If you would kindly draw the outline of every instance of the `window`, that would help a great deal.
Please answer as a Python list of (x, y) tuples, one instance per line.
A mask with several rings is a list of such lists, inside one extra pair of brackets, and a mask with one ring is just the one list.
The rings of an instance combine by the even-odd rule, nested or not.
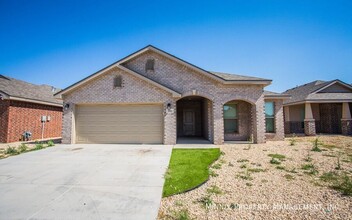
[(224, 114), (224, 132), (227, 133), (237, 133), (238, 131), (238, 119), (237, 108), (237, 104), (225, 104), (223, 108)]
[(122, 87), (122, 77), (120, 76), (116, 76), (114, 79), (114, 88)]
[(154, 71), (154, 59), (148, 59), (146, 63), (145, 69), (147, 70), (145, 71)]
[(275, 118), (274, 114), (275, 110), (274, 106), (274, 102), (265, 102), (265, 113), (266, 131), (268, 133), (274, 133), (275, 131), (275, 125), (274, 127), (275, 122)]

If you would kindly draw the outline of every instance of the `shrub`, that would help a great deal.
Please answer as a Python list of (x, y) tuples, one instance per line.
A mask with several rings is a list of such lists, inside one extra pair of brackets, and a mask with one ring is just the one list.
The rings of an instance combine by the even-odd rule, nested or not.
[(249, 162), (249, 160), (247, 159), (240, 159), (236, 161), (240, 163), (245, 162)]
[(283, 170), (285, 170), (285, 167), (283, 166), (276, 166), (276, 169)]
[(26, 144), (22, 143), (20, 146), (19, 144), (18, 151), (22, 153), (23, 152), (27, 151), (28, 148)]
[(266, 170), (261, 168), (250, 168), (249, 167), (248, 172), (266, 172)]
[(189, 220), (191, 219), (189, 215), (189, 213), (187, 209), (183, 209), (178, 211), (173, 211), (172, 214), (172, 219), (181, 220)]
[(307, 162), (311, 162), (312, 160), (310, 150), (307, 150), (307, 154), (305, 159), (303, 159)]
[(323, 173), (319, 178), (321, 178), (319, 179), (325, 182), (332, 182), (337, 181), (339, 177), (337, 173), (335, 172), (325, 172), (327, 173)]
[(305, 164), (304, 166), (303, 164), (301, 168), (304, 170), (306, 170), (304, 173), (311, 175), (315, 175), (319, 172), (318, 171), (313, 164)]
[(14, 155), (18, 154), (19, 153), (15, 147), (8, 146), (5, 151), (5, 154)]
[(332, 187), (332, 188), (337, 190), (341, 192), (342, 192), (343, 195), (352, 196), (352, 180), (349, 176), (345, 175), (344, 175), (337, 181), (336, 182)]
[(50, 147), (55, 146), (54, 142), (51, 140), (50, 139), (47, 143), (47, 146)]
[(337, 166), (334, 168), (337, 170), (341, 170), (341, 168), (342, 170), (340, 161), (341, 155), (342, 154), (340, 151), (337, 156)]
[(303, 164), (301, 168), (304, 170), (308, 170), (314, 168), (314, 165), (312, 164), (305, 164), (304, 166)]
[(286, 157), (285, 155), (277, 154), (269, 154), (267, 155), (273, 158), (278, 159), (282, 161), (284, 161)]
[(242, 169), (247, 168), (247, 164), (243, 164), (239, 167)]
[(221, 169), (221, 166), (223, 166), (219, 163), (214, 164), (211, 168), (216, 169)]
[(36, 141), (34, 150), (39, 150), (44, 148), (44, 145), (42, 143), (38, 142), (37, 143)]
[(212, 177), (217, 177), (218, 175), (215, 171), (210, 169), (209, 171), (209, 175)]
[(289, 141), (290, 142), (290, 146), (294, 146), (296, 144), (297, 140), (296, 141), (296, 136), (294, 133), (292, 137)]
[(221, 189), (217, 186), (215, 185), (210, 186), (212, 187), (207, 188), (207, 192), (213, 194), (222, 194), (223, 193)]
[(249, 171), (248, 173), (248, 169), (244, 174), (244, 175), (239, 174), (239, 175), (236, 176), (244, 180), (253, 180), (252, 176), (251, 178)]
[(320, 149), (320, 145), (321, 147), (323, 143), (322, 142), (321, 143), (317, 137), (313, 142), (313, 144), (312, 151), (319, 152), (323, 151)]
[(203, 197), (202, 196), (199, 200), (198, 198), (198, 202), (202, 204), (204, 208), (207, 208), (213, 204), (213, 202), (210, 196), (208, 195)]
[(271, 158), (270, 162), (271, 164), (275, 164), (279, 165), (282, 163), (280, 161), (274, 158)]
[(293, 180), (294, 178), (295, 177), (289, 174), (285, 174), (284, 177), (288, 180)]

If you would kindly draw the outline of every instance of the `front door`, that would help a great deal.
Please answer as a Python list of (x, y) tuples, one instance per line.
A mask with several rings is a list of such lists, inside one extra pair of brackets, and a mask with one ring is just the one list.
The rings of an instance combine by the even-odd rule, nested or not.
[(337, 133), (341, 133), (341, 125), (342, 109), (342, 105), (338, 103), (327, 103), (325, 104), (319, 104), (320, 116), (320, 127), (321, 133), (331, 133), (335, 134)]
[(194, 110), (190, 109), (185, 109), (183, 112), (183, 132), (185, 136), (194, 136), (195, 134), (195, 114)]

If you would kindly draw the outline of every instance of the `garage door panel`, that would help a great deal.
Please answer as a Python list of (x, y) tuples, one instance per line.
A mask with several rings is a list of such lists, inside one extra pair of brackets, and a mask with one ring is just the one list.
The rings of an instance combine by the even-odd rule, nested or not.
[(76, 109), (76, 142), (79, 143), (148, 143), (159, 144), (163, 142), (163, 122), (162, 105), (112, 105), (80, 106), (78, 105)]

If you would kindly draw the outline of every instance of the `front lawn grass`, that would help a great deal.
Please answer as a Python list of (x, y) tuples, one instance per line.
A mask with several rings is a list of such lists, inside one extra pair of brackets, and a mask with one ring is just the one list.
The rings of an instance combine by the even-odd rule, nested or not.
[(168, 169), (165, 176), (165, 181), (163, 191), (163, 197), (165, 197), (187, 191), (194, 188), (198, 186), (207, 180), (209, 176), (209, 172), (208, 168), (213, 162), (219, 158), (220, 154), (220, 148), (213, 148), (211, 149), (173, 149)]

